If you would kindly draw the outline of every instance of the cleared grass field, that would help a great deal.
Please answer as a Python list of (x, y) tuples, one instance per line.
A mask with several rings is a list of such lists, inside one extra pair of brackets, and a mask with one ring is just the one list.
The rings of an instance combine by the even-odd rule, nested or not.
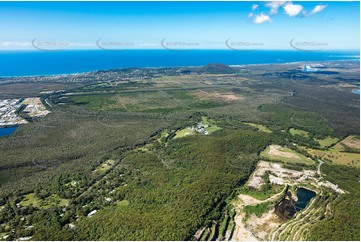
[[(217, 126), (215, 121), (205, 116), (202, 116), (201, 119), (201, 124), (203, 124), (205, 128), (205, 131), (209, 132), (207, 133), (209, 134), (218, 130), (222, 129), (221, 127)], [(174, 138), (180, 138), (192, 135), (198, 134), (197, 128), (193, 127), (194, 128), (187, 127), (176, 132), (176, 136), (175, 134)], [(161, 140), (165, 138), (167, 133), (163, 134), (162, 132), (160, 140)]]
[(360, 165), (360, 154), (354, 153), (338, 152), (340, 151), (334, 150), (330, 150), (326, 152), (326, 153), (323, 157), (324, 160), (329, 161), (333, 164), (343, 165), (347, 165), (357, 167), (361, 166)]
[(209, 117), (203, 116), (201, 118), (201, 123), (205, 125), (210, 125), (215, 123), (215, 121), (211, 119), (207, 118)]
[(169, 135), (167, 131), (168, 130), (165, 130), (161, 132), (161, 138), (165, 138)]
[(305, 137), (309, 137), (309, 132), (302, 130), (293, 128), (292, 127), (289, 131), (290, 134), (294, 136), (295, 135), (299, 135)]
[(206, 126), (206, 130), (209, 134), (218, 130), (222, 129), (221, 127), (217, 126), (215, 121), (212, 119), (207, 118), (209, 117), (203, 116), (202, 116), (201, 120), (202, 121), (200, 122)]
[(115, 161), (113, 160), (108, 160), (104, 162), (93, 171), (95, 173), (100, 174), (98, 173), (102, 174), (109, 170), (110, 169), (115, 165)]
[(156, 140), (160, 143), (162, 143), (166, 141), (166, 139), (169, 135), (168, 131), (167, 130), (163, 130), (160, 134), (160, 137)]
[(330, 146), (336, 143), (339, 140), (336, 138), (328, 137), (326, 138), (321, 140), (319, 139), (315, 139), (315, 141), (316, 141), (320, 144), (321, 148), (329, 147)]
[(360, 151), (360, 138), (357, 136), (350, 135), (343, 140), (336, 144), (333, 148), (342, 151), (347, 151), (347, 149), (349, 149), (355, 151)]
[(197, 133), (196, 131), (189, 128), (184, 128), (184, 129), (177, 131), (175, 137), (173, 138), (180, 138), (196, 134)]
[[(329, 136), (324, 139), (313, 139), (320, 144), (321, 148), (325, 148), (330, 146), (336, 143), (338, 140), (337, 138), (333, 138)], [(290, 128), (289, 131), (290, 134), (294, 136), (297, 135), (298, 135), (302, 136), (306, 138), (310, 137), (310, 136), (309, 132), (299, 129), (294, 128)]]
[[(360, 142), (359, 137), (353, 136), (348, 136), (343, 140), (336, 144), (327, 151), (323, 157), (324, 160), (329, 161), (333, 164), (346, 165), (357, 167), (361, 166), (360, 165), (359, 143)], [(357, 151), (357, 153), (350, 152), (346, 152), (350, 150), (355, 151)]]
[(348, 148), (356, 152), (359, 144), (359, 138), (355, 136), (349, 136), (333, 146), (327, 150), (320, 150), (309, 148), (303, 147), (299, 147), (309, 153), (313, 157), (321, 159), (326, 161), (332, 164), (342, 165), (346, 165), (356, 167), (360, 167), (360, 154), (356, 153), (346, 152)]
[(144, 152), (146, 152), (152, 149), (153, 148), (153, 144), (145, 144), (147, 145), (137, 148), (136, 150)]
[(129, 201), (127, 200), (120, 200), (122, 201), (117, 201), (113, 204), (116, 205), (118, 207), (127, 207), (129, 205)]
[(279, 161), (287, 163), (297, 163), (309, 165), (313, 165), (315, 162), (311, 159), (301, 154), (297, 153), (297, 152), (286, 147), (284, 147), (277, 145), (270, 145), (263, 151), (260, 153), (261, 158), (273, 161)]
[(328, 152), (324, 150), (319, 150), (305, 147), (301, 146), (298, 147), (303, 150), (304, 150), (310, 155), (315, 158), (320, 158), (320, 159)]
[(19, 204), (21, 205), (19, 206), (25, 206), (23, 207), (29, 206), (31, 205), (35, 207), (39, 207), (40, 205), (40, 200), (37, 198), (36, 198), (34, 193), (30, 193), (30, 194), (25, 195), (23, 199)]
[(34, 193), (30, 193), (30, 194), (25, 195), (22, 201), (20, 201), (19, 205), (23, 207), (31, 206), (39, 208), (47, 209), (52, 207), (61, 206), (67, 206), (69, 202), (69, 200), (60, 198), (58, 195), (54, 194), (44, 199), (37, 198)]
[(212, 125), (206, 128), (206, 129), (208, 133), (211, 133), (221, 129), (223, 128), (216, 126), (218, 125)]
[(272, 131), (265, 126), (260, 124), (252, 123), (244, 123), (248, 125), (249, 125), (258, 129), (258, 131), (269, 133), (272, 133)]

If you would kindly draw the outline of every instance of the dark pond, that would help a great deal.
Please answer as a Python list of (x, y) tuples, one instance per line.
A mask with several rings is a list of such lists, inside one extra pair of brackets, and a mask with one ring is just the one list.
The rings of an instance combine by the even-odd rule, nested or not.
[(316, 196), (316, 193), (310, 190), (303, 188), (298, 188), (296, 192), (296, 193), (298, 199), (295, 205), (297, 211), (304, 209), (308, 204), (312, 198)]
[(294, 216), (297, 211), (295, 208), (294, 203), (295, 203), (292, 197), (292, 195), (290, 191), (287, 191), (285, 198), (280, 203), (275, 206), (275, 212), (278, 216), (280, 218), (285, 220), (290, 219)]
[(310, 190), (303, 188), (298, 188), (296, 192), (297, 197), (297, 201), (294, 200), (290, 191), (287, 191), (285, 198), (280, 203), (275, 206), (275, 212), (279, 217), (280, 218), (286, 220), (290, 219), (299, 211), (305, 208), (308, 204), (312, 198), (316, 196), (316, 193)]
[(16, 126), (17, 127), (12, 127), (0, 128), (0, 138), (3, 137), (11, 135), (18, 127)]

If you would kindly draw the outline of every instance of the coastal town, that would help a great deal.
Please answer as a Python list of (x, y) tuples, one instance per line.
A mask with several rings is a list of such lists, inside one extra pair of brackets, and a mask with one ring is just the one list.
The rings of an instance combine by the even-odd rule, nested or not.
[(39, 97), (31, 97), (33, 98), (9, 99), (0, 100), (0, 126), (14, 126), (29, 123), (22, 116), (21, 118), (20, 112), (24, 113), (30, 117), (41, 117), (46, 115), (50, 113), (46, 108)]

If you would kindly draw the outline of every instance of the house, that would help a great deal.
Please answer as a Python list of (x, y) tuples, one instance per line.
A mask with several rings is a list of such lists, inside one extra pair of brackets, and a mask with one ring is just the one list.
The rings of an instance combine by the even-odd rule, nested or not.
[(97, 211), (98, 210), (94, 210), (90, 212), (87, 216), (88, 217), (92, 217)]

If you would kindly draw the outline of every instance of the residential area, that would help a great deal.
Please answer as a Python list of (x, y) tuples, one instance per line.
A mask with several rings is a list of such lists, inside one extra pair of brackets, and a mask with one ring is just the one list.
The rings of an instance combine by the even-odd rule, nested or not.
[(47, 115), (51, 111), (48, 111), (41, 101), (39, 97), (33, 97), (35, 98), (15, 99), (8, 99), (0, 100), (0, 126), (8, 126), (24, 124), (28, 123), (24, 118), (20, 117), (19, 112), (22, 108), (22, 111), (31, 117), (39, 117)]
[(6, 99), (4, 100), (0, 100), (0, 126), (6, 126), (23, 124), (27, 123), (27, 121), (17, 115), (16, 111), (20, 108), (21, 104), (21, 99)]

